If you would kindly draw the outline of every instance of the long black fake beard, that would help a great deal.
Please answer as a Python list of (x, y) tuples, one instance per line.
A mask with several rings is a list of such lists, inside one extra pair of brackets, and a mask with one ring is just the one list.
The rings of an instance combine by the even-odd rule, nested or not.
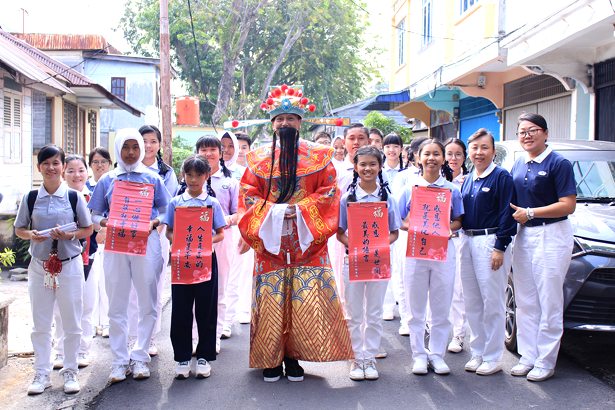
[(270, 172), (270, 177), (268, 183), (268, 188), (265, 203), (270, 196), (271, 188), (276, 145), (278, 137), (280, 140), (280, 154), (279, 158), (280, 180), (278, 185), (279, 191), (279, 195), (274, 203), (287, 203), (292, 197), (296, 189), (296, 179), (298, 156), (298, 149), (299, 131), (291, 127), (283, 127), (274, 132), (272, 148), (272, 166)]

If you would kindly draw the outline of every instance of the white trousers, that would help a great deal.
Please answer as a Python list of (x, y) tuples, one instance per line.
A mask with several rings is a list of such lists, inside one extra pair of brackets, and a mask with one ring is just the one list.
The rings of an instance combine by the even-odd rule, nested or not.
[(232, 232), (229, 228), (224, 231), (224, 240), (213, 245), (216, 255), (218, 265), (218, 305), (216, 335), (218, 341), (220, 339), (223, 329), (225, 321), (227, 306), (227, 300), (226, 295), (227, 285), (231, 268), (235, 262), (234, 257), (236, 253), (236, 247), (237, 245), (233, 240)]
[(505, 295), (507, 283), (507, 277), (511, 264), (511, 246), (504, 253), (504, 263), (496, 272), (491, 269), (491, 258), (496, 238), (495, 234), (471, 237), (463, 235), (461, 249), (461, 263), (464, 268), (461, 274), (463, 286), (463, 295), (465, 299), (465, 309), (471, 332), (470, 344), (472, 356), (480, 356), (485, 361), (500, 361), (504, 350), (505, 329)]
[(94, 310), (92, 314), (93, 318), (93, 324), (102, 327), (109, 327), (109, 322), (108, 313), (109, 303), (105, 286), (105, 276), (103, 267), (104, 255), (104, 244), (99, 244), (89, 275), (88, 281), (92, 280), (92, 285), (96, 284), (94, 291)]
[[(404, 281), (407, 301), (410, 311), (409, 327), (410, 331), (410, 339), (413, 359), (437, 356), (443, 358), (446, 351), (451, 326), (449, 316), (454, 284), (455, 266), (455, 247), (451, 239), (448, 243), (447, 259), (443, 261), (436, 261), (406, 258)], [(429, 347), (425, 347), (425, 333), (426, 313), (428, 301), (431, 309), (431, 321)]]
[[(150, 234), (148, 239), (146, 256), (136, 256), (109, 252), (105, 252), (104, 267), (107, 293), (109, 298), (109, 318), (110, 322), (109, 337), (110, 346), (113, 354), (113, 365), (128, 365), (131, 359), (140, 361), (149, 362), (151, 358), (147, 352), (154, 329), (157, 317), (158, 281), (161, 270), (162, 262), (160, 239), (158, 232), (154, 230)], [(132, 351), (128, 352), (127, 340), (128, 334), (128, 302), (131, 286), (135, 289), (138, 301), (138, 330), (136, 342)]]
[(235, 320), (235, 317), (238, 310), (238, 305), (240, 297), (240, 285), (242, 281), (250, 279), (252, 275), (246, 277), (242, 263), (243, 255), (239, 255), (238, 250), (238, 243), (241, 235), (237, 226), (236, 225), (231, 227), (231, 229), (225, 231), (225, 235), (229, 233), (232, 238), (229, 249), (228, 251), (232, 253), (232, 258), (233, 262), (230, 267), (225, 296), (226, 294), (226, 310), (223, 328), (226, 327), (230, 328)]
[(563, 284), (570, 263), (573, 244), (573, 235), (569, 219), (555, 223), (533, 227), (521, 227), (516, 237), (513, 252), (513, 277), (517, 309), (516, 314), (518, 351), (521, 355), (520, 363), (550, 369), (555, 368), (558, 353), (563, 332)]
[(409, 310), (407, 306), (405, 294), (405, 288), (403, 280), (406, 256), (407, 238), (407, 231), (399, 230), (399, 238), (390, 246), (391, 270), (391, 279), (388, 284), (384, 302), (384, 312), (390, 313), (394, 312), (395, 305), (397, 304), (401, 324), (408, 324), (409, 316)]
[(462, 288), (461, 271), (462, 264), (461, 259), (461, 244), (462, 240), (460, 236), (453, 239), (456, 250), (456, 266), (454, 286), (453, 296), (450, 314), (450, 318), (453, 328), (453, 337), (460, 337), (461, 339), (465, 338), (467, 323), (464, 300), (464, 296)]
[(69, 261), (63, 263), (62, 270), (58, 277), (59, 287), (53, 290), (44, 287), (44, 281), (45, 272), (42, 261), (32, 257), (28, 270), (28, 285), (33, 321), (33, 326), (31, 337), (35, 355), (34, 367), (37, 373), (49, 374), (52, 369), (51, 353), (52, 347), (52, 336), (51, 332), (53, 317), (54, 304), (57, 303), (62, 320), (62, 325), (64, 333), (63, 343), (64, 357), (64, 365), (63, 370), (72, 370), (77, 371), (77, 357), (82, 333), (81, 324), (84, 276), (82, 260), (79, 256)]
[(383, 332), (383, 305), (388, 283), (390, 281), (350, 281), (348, 263), (344, 263), (343, 270), (343, 274), (345, 282), (347, 321), (353, 349), (356, 360), (369, 359), (374, 359), (379, 349)]

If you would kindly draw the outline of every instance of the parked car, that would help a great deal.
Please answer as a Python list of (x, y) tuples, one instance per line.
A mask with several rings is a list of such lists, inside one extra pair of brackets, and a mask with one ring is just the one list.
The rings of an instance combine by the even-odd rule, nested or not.
[[(570, 216), (574, 235), (574, 245), (571, 263), (564, 282), (564, 327), (568, 329), (615, 332), (615, 143), (599, 141), (580, 141), (549, 141), (548, 145), (569, 160), (573, 167), (577, 191), (577, 205), (575, 213)], [(516, 351), (516, 315), (515, 294), (511, 272), (506, 293), (506, 346), (509, 350)], [(495, 162), (510, 171), (516, 159), (525, 154), (517, 141), (497, 142)]]

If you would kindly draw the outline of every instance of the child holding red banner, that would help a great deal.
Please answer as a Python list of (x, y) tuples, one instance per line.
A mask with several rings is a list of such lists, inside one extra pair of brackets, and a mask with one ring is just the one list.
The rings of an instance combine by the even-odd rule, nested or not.
[[(144, 216), (149, 223), (147, 232), (139, 229), (139, 235), (147, 234), (146, 250), (142, 254), (121, 252), (113, 249), (113, 243), (106, 242), (105, 254), (103, 263), (106, 288), (109, 300), (109, 314), (110, 323), (109, 340), (113, 355), (112, 370), (109, 377), (111, 383), (123, 381), (131, 372), (136, 380), (150, 377), (149, 363), (151, 359), (148, 351), (157, 316), (158, 279), (162, 270), (162, 259), (159, 233), (155, 228), (159, 225), (161, 216), (166, 210), (170, 197), (161, 177), (150, 171), (142, 163), (145, 151), (143, 138), (137, 129), (120, 129), (115, 138), (115, 156), (118, 165), (116, 169), (103, 175), (96, 185), (88, 206), (93, 212), (93, 221), (106, 228), (111, 209), (112, 202), (116, 207), (122, 198), (113, 192), (122, 192), (122, 184), (136, 183), (143, 184), (143, 195), (149, 198), (150, 204), (135, 216)], [(128, 302), (131, 285), (138, 295), (139, 312), (137, 341), (132, 349), (128, 350)], [(150, 195), (150, 188), (153, 193), (153, 199)]]
[[(427, 139), (420, 146), (418, 152), (418, 165), (421, 175), (413, 179), (413, 184), (451, 190), (450, 234), (446, 259), (440, 260), (418, 259), (407, 257), (405, 266), (404, 281), (407, 303), (410, 310), (410, 318), (409, 322), (411, 346), (414, 363), (412, 370), (413, 374), (427, 374), (429, 365), (436, 374), (447, 374), (451, 371), (443, 359), (446, 351), (451, 324), (449, 320), (449, 315), (453, 294), (456, 257), (455, 247), (451, 238), (453, 232), (461, 229), (461, 221), (464, 211), (460, 191), (452, 182), (452, 172), (445, 160), (445, 149), (441, 142), (434, 139)], [(409, 219), (410, 207), (413, 186), (408, 184), (398, 199), (399, 211), (403, 220), (402, 229), (408, 230), (410, 223)], [(431, 322), (429, 346), (425, 347), (425, 324), (428, 299), (431, 310)]]
[[(190, 374), (191, 369), (190, 364), (192, 353), (192, 344), (193, 306), (199, 337), (196, 353), (197, 360), (195, 373), (197, 378), (205, 378), (211, 375), (211, 367), (209, 362), (216, 359), (216, 337), (218, 294), (218, 272), (216, 255), (212, 252), (211, 261), (211, 279), (197, 283), (187, 284), (172, 284), (171, 340), (174, 351), (174, 358), (177, 363), (175, 373), (177, 379), (186, 379)], [(223, 211), (218, 200), (202, 190), (211, 174), (211, 169), (207, 160), (203, 157), (194, 155), (187, 158), (182, 165), (182, 172), (186, 187), (186, 192), (173, 198), (170, 203), (163, 221), (167, 226), (167, 237), (173, 242), (173, 231), (175, 223), (175, 212), (177, 207), (206, 207), (211, 206), (213, 211), (212, 236), (212, 243), (218, 243), (223, 240), (226, 223)]]
[[(350, 369), (349, 376), (351, 380), (375, 380), (379, 378), (375, 358), (380, 345), (383, 329), (383, 304), (389, 280), (354, 281), (350, 281), (348, 259), (346, 258), (343, 269), (346, 295), (346, 309), (348, 316), (348, 325), (355, 357)], [(348, 192), (341, 198), (339, 226), (337, 233), (337, 239), (348, 248), (349, 244), (349, 238), (346, 232), (348, 228), (348, 202), (378, 202), (383, 201), (387, 203), (388, 223), (389, 232), (388, 237), (388, 245), (396, 241), (401, 223), (393, 198), (388, 195), (388, 184), (383, 180), (382, 171), (382, 156), (379, 150), (373, 146), (365, 146), (358, 149), (353, 159), (354, 165), (354, 176)]]

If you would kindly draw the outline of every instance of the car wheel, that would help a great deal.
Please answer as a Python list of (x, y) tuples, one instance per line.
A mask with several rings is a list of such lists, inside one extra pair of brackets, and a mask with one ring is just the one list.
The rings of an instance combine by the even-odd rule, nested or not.
[(505, 331), (505, 345), (508, 350), (512, 352), (516, 352), (517, 346), (517, 339), (516, 334), (517, 330), (516, 321), (516, 308), (514, 288), (513, 280), (511, 275), (509, 275), (505, 299), (506, 316)]

